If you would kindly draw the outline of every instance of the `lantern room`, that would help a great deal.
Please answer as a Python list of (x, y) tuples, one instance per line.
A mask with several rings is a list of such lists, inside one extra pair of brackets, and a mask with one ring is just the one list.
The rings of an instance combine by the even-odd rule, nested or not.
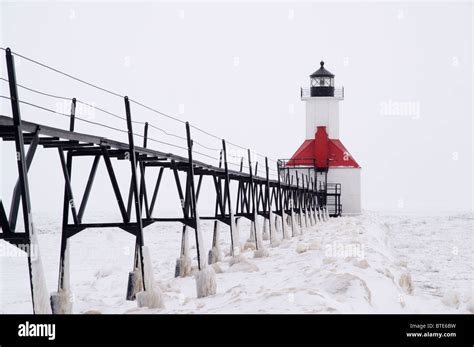
[(310, 93), (311, 97), (334, 97), (334, 74), (333, 74), (324, 68), (324, 61), (320, 61), (320, 68), (312, 74), (310, 76), (311, 84)]

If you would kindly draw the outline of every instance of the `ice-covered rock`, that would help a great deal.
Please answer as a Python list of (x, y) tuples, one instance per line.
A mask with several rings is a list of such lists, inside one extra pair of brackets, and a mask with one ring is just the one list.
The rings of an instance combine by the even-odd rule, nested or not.
[(460, 302), (459, 294), (456, 292), (451, 290), (449, 291), (448, 291), (443, 295), (442, 302), (447, 306), (455, 308), (459, 308)]
[(414, 289), (410, 273), (409, 272), (405, 272), (400, 276), (399, 280), (399, 284), (400, 286), (404, 291), (404, 292), (408, 294), (412, 294)]
[(217, 285), (216, 282), (215, 273), (213, 268), (209, 266), (206, 266), (196, 273), (196, 283), (197, 297), (200, 298), (216, 294)]
[(303, 253), (307, 251), (308, 251), (309, 248), (307, 244), (301, 243), (299, 243), (296, 248), (296, 252), (299, 253)]

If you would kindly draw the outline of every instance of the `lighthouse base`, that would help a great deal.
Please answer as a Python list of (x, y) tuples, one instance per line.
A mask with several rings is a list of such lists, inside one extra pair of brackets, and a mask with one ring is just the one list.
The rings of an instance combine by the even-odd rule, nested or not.
[(342, 216), (351, 215), (357, 215), (361, 213), (361, 168), (335, 167), (330, 167), (327, 176), (328, 185), (332, 183), (337, 183), (341, 184), (341, 196)]
[[(286, 179), (285, 175), (289, 175), (289, 180), (293, 183), (297, 181), (297, 177), (301, 178), (308, 176), (311, 181), (315, 181), (317, 189), (323, 189), (327, 183), (327, 202), (330, 215), (335, 216), (344, 216), (357, 215), (361, 213), (361, 168), (345, 167), (331, 167), (326, 171), (315, 171), (314, 167), (300, 167), (288, 167), (283, 169), (284, 173), (281, 178), (285, 181)], [(336, 199), (336, 192), (339, 193)]]

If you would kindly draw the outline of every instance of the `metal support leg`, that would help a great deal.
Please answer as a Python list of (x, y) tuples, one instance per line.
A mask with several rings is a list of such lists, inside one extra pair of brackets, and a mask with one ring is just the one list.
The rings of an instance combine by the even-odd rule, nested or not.
[[(6, 58), (10, 96), (12, 110), (15, 146), (19, 179), (19, 184), (25, 233), (25, 237), (27, 252), (31, 293), (33, 308), (33, 313), (49, 313), (48, 308), (43, 306), (33, 287), (33, 274), (34, 270), (33, 266), (31, 244), (31, 239), (34, 235), (35, 231), (31, 214), (31, 208), (29, 188), (27, 173), (27, 166), (24, 148), (24, 142), (18, 95), (14, 62), (14, 58), (9, 48), (6, 48)], [(41, 262), (37, 258), (34, 263)], [(41, 273), (37, 273), (38, 277), (43, 275)], [(44, 282), (44, 277), (39, 280)]]
[(142, 216), (138, 184), (137, 163), (134, 142), (130, 105), (128, 97), (124, 97), (127, 125), (129, 145), (129, 156), (132, 181), (132, 187), (136, 221), (136, 241), (135, 248), (134, 271), (141, 271), (141, 282), (143, 291), (147, 291), (147, 280), (145, 277), (145, 267), (143, 255), (143, 245), (144, 247), (143, 231)]
[(105, 146), (101, 146), (102, 155), (109, 175), (117, 202), (122, 216), (123, 221), (127, 224), (130, 220), (121, 195), (120, 190), (118, 183), (110, 158), (107, 148)]
[[(231, 240), (231, 251), (230, 253), (232, 257), (238, 256), (240, 253), (240, 241), (238, 237), (238, 233), (236, 227), (232, 205), (231, 203), (230, 184), (227, 157), (226, 144), (225, 140), (222, 140), (222, 144), (224, 164), (225, 176), (224, 182), (225, 186), (224, 193), (224, 199), (228, 205), (230, 220), (229, 226), (230, 230)], [(225, 209), (223, 212), (225, 213)]]
[[(19, 208), (20, 200), (20, 182), (18, 178), (14, 188), (11, 205), (9, 219), (10, 228), (13, 232), (16, 228), (16, 226)], [(38, 130), (37, 130), (29, 146), (28, 151), (26, 155), (26, 170), (28, 171), (31, 165), (34, 156), (36, 152), (37, 146), (39, 141)]]
[(83, 221), (82, 220), (83, 215), (85, 211), (91, 190), (95, 177), (97, 169), (100, 159), (100, 155), (96, 155), (93, 162), (89, 177), (86, 186), (84, 193), (79, 210), (78, 215), (79, 220)]
[(190, 190), (190, 200), (191, 215), (194, 220), (195, 228), (195, 232), (196, 246), (198, 262), (198, 268), (200, 271), (205, 264), (206, 263), (202, 262), (200, 250), (202, 246), (201, 234), (201, 230), (199, 230), (199, 223), (200, 225), (199, 217), (197, 212), (196, 195), (195, 187), (194, 182), (194, 166), (193, 162), (192, 149), (193, 143), (191, 137), (190, 131), (190, 127), (188, 122), (186, 122), (186, 132), (187, 136), (188, 156), (189, 163), (188, 172), (188, 182)]

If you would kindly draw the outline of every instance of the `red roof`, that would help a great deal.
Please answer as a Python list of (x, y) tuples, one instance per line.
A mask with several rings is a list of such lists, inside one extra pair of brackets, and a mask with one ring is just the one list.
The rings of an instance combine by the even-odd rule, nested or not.
[(345, 167), (360, 168), (359, 164), (354, 159), (344, 146), (340, 140), (333, 139), (329, 139), (326, 131), (326, 127), (323, 126), (317, 127), (317, 131), (315, 135), (315, 139), (309, 140), (305, 140), (286, 165), (293, 166), (312, 166), (316, 164), (316, 167), (320, 168), (333, 167)]

